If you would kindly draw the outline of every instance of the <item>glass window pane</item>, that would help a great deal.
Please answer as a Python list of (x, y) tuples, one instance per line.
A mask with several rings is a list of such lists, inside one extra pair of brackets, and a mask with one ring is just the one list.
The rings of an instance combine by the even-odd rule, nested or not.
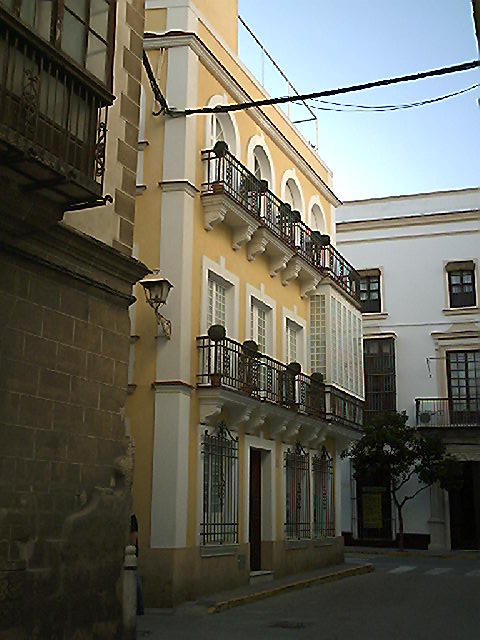
[(84, 61), (84, 40), (85, 26), (71, 14), (67, 11), (64, 12), (61, 43), (62, 50), (76, 61), (82, 65)]
[(363, 278), (360, 282), (360, 290), (366, 290), (368, 289), (368, 285), (367, 280), (363, 280)]
[(370, 283), (370, 289), (373, 290), (378, 290), (379, 286), (379, 281), (377, 280), (371, 280)]
[(371, 291), (370, 294), (370, 299), (373, 300), (378, 300), (378, 292), (376, 291)]
[(92, 73), (101, 80), (105, 82), (106, 76), (106, 70), (107, 48), (105, 43), (104, 43), (91, 32), (89, 32), (88, 41), (88, 46), (86, 64), (86, 69)]
[(109, 6), (106, 0), (91, 0), (90, 13), (90, 28), (97, 32), (102, 38), (107, 39), (108, 29), (108, 20)]
[(64, 0), (64, 5), (78, 16), (85, 21), (86, 19), (86, 0)]
[(22, 20), (28, 24), (45, 39), (50, 40), (50, 36), (52, 8), (52, 0), (22, 0), (20, 11), (20, 16)]
[(459, 284), (461, 281), (461, 277), (460, 273), (454, 272), (452, 272), (451, 275), (451, 283), (454, 284)]

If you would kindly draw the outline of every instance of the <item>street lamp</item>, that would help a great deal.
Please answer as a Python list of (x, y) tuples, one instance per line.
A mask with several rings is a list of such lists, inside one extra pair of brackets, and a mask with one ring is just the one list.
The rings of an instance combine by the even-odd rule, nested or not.
[(166, 318), (160, 313), (159, 308), (165, 304), (170, 290), (173, 286), (168, 280), (162, 276), (159, 269), (154, 269), (152, 273), (148, 274), (146, 277), (139, 281), (145, 291), (146, 301), (153, 309), (159, 324), (162, 328), (163, 334), (167, 339), (171, 339), (171, 321)]

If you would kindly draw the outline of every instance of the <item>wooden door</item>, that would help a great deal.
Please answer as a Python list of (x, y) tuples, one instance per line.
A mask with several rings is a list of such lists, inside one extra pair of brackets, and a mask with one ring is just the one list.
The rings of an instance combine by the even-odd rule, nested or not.
[(250, 571), (257, 571), (261, 569), (261, 451), (256, 449), (250, 449), (250, 485), (249, 530), (250, 552)]

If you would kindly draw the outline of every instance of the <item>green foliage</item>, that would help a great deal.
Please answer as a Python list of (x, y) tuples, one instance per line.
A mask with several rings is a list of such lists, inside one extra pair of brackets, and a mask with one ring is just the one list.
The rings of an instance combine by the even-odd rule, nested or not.
[[(460, 465), (455, 458), (446, 453), (445, 446), (438, 437), (422, 435), (416, 428), (407, 425), (407, 413), (387, 412), (373, 416), (369, 424), (364, 427), (363, 437), (341, 456), (352, 458), (356, 476), (379, 474), (383, 477), (390, 478), (392, 496), (397, 507), (401, 507), (421, 491), (437, 481), (447, 490), (459, 486), (461, 473)], [(400, 502), (398, 492), (415, 474), (424, 486), (409, 495), (405, 495)]]

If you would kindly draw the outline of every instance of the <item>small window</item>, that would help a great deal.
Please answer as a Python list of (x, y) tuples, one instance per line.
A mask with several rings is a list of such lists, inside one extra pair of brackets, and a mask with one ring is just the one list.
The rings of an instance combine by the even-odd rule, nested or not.
[(227, 287), (212, 276), (210, 276), (208, 282), (208, 307), (207, 326), (210, 327), (211, 325), (218, 324), (226, 327), (226, 299)]
[(267, 346), (267, 311), (263, 305), (255, 301), (252, 301), (251, 312), (251, 338), (256, 342), (261, 353), (265, 353)]
[(374, 275), (362, 275), (360, 282), (360, 295), (361, 309), (363, 313), (375, 313), (381, 311), (380, 275), (379, 273)]
[(468, 307), (476, 305), (475, 281), (475, 274), (473, 265), (455, 268), (453, 264), (449, 265), (453, 270), (448, 269), (448, 280), (450, 304), (450, 308)]
[(287, 357), (287, 363), (297, 362), (298, 330), (297, 325), (287, 319), (286, 324), (286, 335)]

